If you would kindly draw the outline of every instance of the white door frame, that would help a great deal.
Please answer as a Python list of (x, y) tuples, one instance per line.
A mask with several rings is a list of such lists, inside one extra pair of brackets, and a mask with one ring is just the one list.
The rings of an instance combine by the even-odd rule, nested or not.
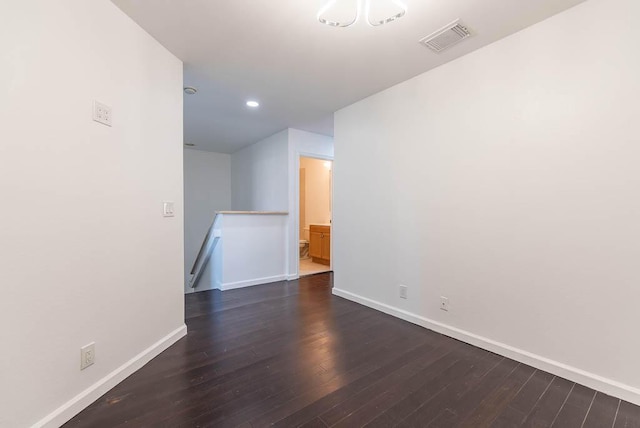
[(301, 151), (296, 151), (295, 171), (294, 184), (295, 188), (294, 195), (294, 207), (295, 217), (294, 221), (295, 229), (294, 233), (296, 246), (296, 279), (300, 278), (300, 261), (299, 252), (300, 230), (300, 158), (302, 157), (330, 161), (332, 162), (331, 175), (331, 228), (331, 256), (329, 269), (333, 270), (333, 258), (334, 253), (333, 248), (334, 243), (333, 230), (333, 218), (334, 204), (333, 200), (334, 190), (333, 167), (334, 169), (334, 156), (320, 155), (320, 154)]

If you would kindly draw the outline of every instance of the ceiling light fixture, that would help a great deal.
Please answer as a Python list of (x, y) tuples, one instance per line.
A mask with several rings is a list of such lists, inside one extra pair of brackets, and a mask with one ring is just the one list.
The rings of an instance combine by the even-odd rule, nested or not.
[(195, 87), (187, 86), (183, 88), (185, 93), (189, 95), (193, 95), (197, 93), (197, 89)]
[(248, 101), (247, 100), (246, 104), (248, 107), (255, 108), (259, 107), (259, 102), (252, 100)]
[[(401, 0), (330, 0), (318, 11), (317, 18), (320, 23), (333, 27), (340, 27), (344, 28), (349, 27), (357, 23), (361, 16), (365, 15), (367, 23), (371, 26), (377, 27), (397, 20), (403, 17), (407, 11), (407, 7)], [(381, 11), (386, 2), (386, 6), (395, 5), (396, 12), (385, 18), (372, 18), (372, 11)], [(342, 13), (345, 9), (349, 11), (346, 17), (338, 18), (328, 18), (332, 13), (336, 13), (336, 17), (339, 8)]]

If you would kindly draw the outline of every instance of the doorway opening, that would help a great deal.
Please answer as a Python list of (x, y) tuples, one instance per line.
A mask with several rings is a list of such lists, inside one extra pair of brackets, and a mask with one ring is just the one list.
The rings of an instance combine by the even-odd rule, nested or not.
[(299, 163), (299, 216), (298, 220), (299, 230), (299, 276), (306, 276), (331, 271), (331, 261), (332, 201), (332, 168), (333, 164), (331, 160), (322, 159), (300, 156)]

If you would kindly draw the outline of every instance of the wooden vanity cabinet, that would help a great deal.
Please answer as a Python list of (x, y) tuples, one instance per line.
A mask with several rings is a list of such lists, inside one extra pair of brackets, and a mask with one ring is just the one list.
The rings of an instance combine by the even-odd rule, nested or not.
[(310, 225), (309, 233), (310, 237), (309, 242), (309, 254), (314, 262), (327, 265), (330, 265), (331, 253), (331, 226), (314, 225)]

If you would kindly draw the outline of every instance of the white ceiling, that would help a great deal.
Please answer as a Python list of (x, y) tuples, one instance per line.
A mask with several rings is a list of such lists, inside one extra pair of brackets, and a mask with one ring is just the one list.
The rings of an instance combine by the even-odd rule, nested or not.
[[(379, 27), (371, 27), (362, 22), (350, 28), (334, 28), (319, 24), (315, 16), (325, 0), (112, 0), (118, 6), (185, 63), (185, 84), (199, 89), (197, 95), (185, 96), (184, 119), (184, 142), (196, 144), (198, 149), (231, 153), (287, 127), (292, 127), (328, 135), (333, 135), (333, 112), (352, 103), (472, 51), (580, 3), (585, 0), (407, 0), (408, 11), (404, 19)], [(417, 41), (457, 18), (473, 31), (474, 36), (445, 52), (436, 55)], [(244, 104), (249, 99), (260, 100), (260, 109), (249, 109)]]

